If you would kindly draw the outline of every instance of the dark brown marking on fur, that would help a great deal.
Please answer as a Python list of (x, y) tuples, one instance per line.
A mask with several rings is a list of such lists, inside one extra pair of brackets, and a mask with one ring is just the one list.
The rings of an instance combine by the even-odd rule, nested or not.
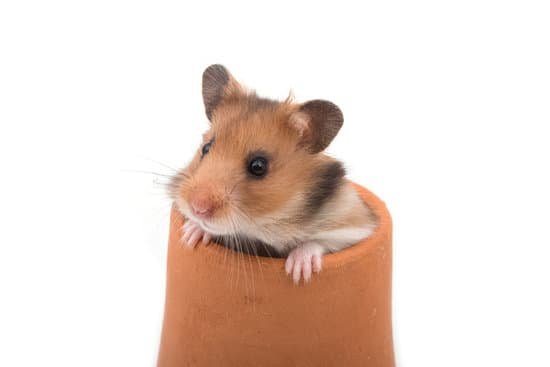
[(311, 186), (310, 191), (306, 198), (305, 207), (305, 219), (319, 211), (326, 202), (333, 196), (336, 191), (344, 182), (345, 170), (341, 163), (337, 161), (333, 161), (326, 164), (318, 170), (314, 178), (314, 184)]
[(280, 102), (270, 99), (257, 96), (254, 92), (249, 94), (241, 97), (237, 100), (235, 102), (239, 104), (242, 108), (242, 114), (241, 118), (246, 119), (251, 115), (261, 110), (270, 110), (275, 111), (280, 104)]
[(263, 109), (273, 109), (277, 107), (280, 103), (280, 102), (271, 99), (260, 97), (256, 95), (252, 95), (247, 97), (248, 103), (248, 109), (251, 113), (252, 112)]

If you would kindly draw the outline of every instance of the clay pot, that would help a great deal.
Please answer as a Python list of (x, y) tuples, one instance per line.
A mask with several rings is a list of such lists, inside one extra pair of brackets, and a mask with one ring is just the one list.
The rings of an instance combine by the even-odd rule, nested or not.
[(391, 317), (391, 220), (384, 203), (366, 189), (356, 186), (361, 197), (375, 212), (380, 219), (379, 227), (371, 237), (341, 252), (324, 256), (322, 273), (313, 275), (311, 283), (295, 286), (284, 270), (284, 259), (262, 258), (237, 253), (218, 245), (200, 246), (192, 250), (183, 247), (180, 242), (183, 219), (177, 211), (172, 210), (168, 258), (165, 311), (158, 363), (158, 367), (195, 366), (201, 367), (340, 366), (372, 366), (387, 367), (394, 366)]

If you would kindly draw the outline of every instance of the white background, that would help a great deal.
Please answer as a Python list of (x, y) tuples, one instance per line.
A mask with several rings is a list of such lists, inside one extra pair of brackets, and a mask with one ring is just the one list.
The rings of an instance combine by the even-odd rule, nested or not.
[(394, 321), (398, 366), (548, 366), (550, 333), (549, 135), (550, 111), (550, 13), (544, 1), (476, 1), (441, 1), (337, 3), (255, 2), (194, 3), (151, 1), (1, 1), (0, 9), (0, 366), (152, 366), (155, 362), (162, 316), (169, 203), (160, 184), (165, 178), (135, 171), (171, 173), (164, 165), (180, 167), (192, 156), (207, 125), (200, 94), (201, 72), (210, 63), (224, 63), (238, 79), (267, 96), (284, 99), (291, 87), (299, 101), (315, 98), (331, 99), (343, 109), (346, 124), (328, 151), (345, 162), (352, 179), (370, 188), (387, 202), (394, 219)]

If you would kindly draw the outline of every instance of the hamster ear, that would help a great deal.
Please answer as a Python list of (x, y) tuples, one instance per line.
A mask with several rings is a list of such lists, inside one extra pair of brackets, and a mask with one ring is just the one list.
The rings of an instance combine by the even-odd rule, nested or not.
[(337, 134), (343, 124), (343, 115), (340, 109), (334, 104), (328, 101), (322, 100), (313, 100), (303, 104), (298, 111), (292, 114), (290, 120), (291, 125), (298, 131), (301, 137), (301, 144), (312, 153), (317, 153), (322, 151), (327, 147)]
[(214, 64), (207, 67), (202, 76), (202, 91), (206, 114), (209, 120), (211, 121), (213, 113), (217, 106), (226, 98), (241, 91), (241, 87), (240, 86), (225, 67), (219, 64)]

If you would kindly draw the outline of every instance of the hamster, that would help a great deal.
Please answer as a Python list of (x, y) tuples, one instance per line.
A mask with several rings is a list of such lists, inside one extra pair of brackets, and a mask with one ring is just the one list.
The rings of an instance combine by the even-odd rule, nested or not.
[(283, 101), (276, 101), (260, 97), (237, 82), (223, 65), (211, 65), (203, 72), (202, 91), (206, 115), (211, 127), (203, 136), (202, 143), (190, 164), (175, 175), (169, 185), (169, 192), (178, 209), (187, 219), (183, 229), (182, 243), (192, 248), (200, 243), (206, 244), (213, 240), (222, 242), (239, 250), (246, 248), (253, 253), (263, 250), (273, 256), (286, 257), (285, 270), (295, 283), (310, 281), (312, 274), (321, 271), (323, 254), (342, 250), (369, 236), (376, 227), (376, 217), (360, 198), (345, 176), (345, 170), (340, 162), (322, 153), (337, 134), (343, 123), (343, 114), (337, 106), (325, 100), (313, 100), (302, 104), (294, 102), (290, 97)]

